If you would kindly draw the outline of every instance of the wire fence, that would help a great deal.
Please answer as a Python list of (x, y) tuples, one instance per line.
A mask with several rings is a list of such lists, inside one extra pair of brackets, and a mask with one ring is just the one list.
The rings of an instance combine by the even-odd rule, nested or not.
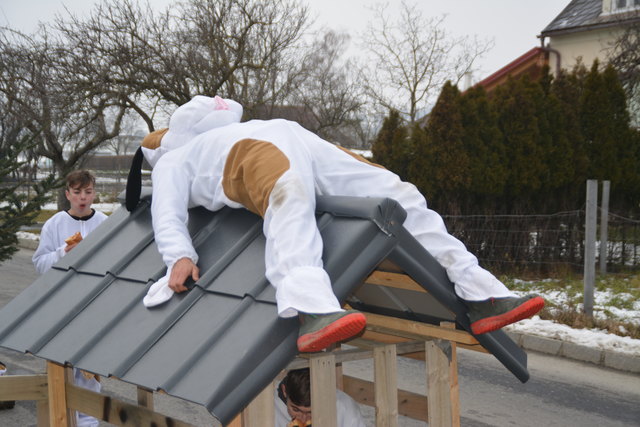
[[(464, 242), (468, 249), (477, 256), (483, 266), (500, 273), (526, 273), (537, 275), (568, 271), (582, 272), (584, 268), (585, 210), (576, 210), (548, 215), (483, 215), (443, 216), (449, 232)], [(634, 271), (640, 269), (640, 221), (609, 213), (607, 251), (607, 271)], [(601, 242), (597, 241), (598, 255)]]

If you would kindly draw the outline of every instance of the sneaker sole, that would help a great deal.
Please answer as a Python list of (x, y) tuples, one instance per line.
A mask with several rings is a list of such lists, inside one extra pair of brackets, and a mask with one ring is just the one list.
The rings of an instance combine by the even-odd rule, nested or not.
[(352, 313), (337, 320), (317, 331), (300, 336), (297, 341), (297, 347), (300, 352), (318, 352), (324, 349), (330, 345), (337, 342), (349, 339), (359, 334), (366, 327), (366, 317), (361, 313)]
[(471, 324), (471, 329), (473, 334), (476, 335), (487, 333), (501, 328), (505, 326), (519, 321), (532, 316), (540, 311), (544, 306), (544, 299), (539, 296), (525, 302), (519, 306), (507, 312), (500, 315), (481, 319)]

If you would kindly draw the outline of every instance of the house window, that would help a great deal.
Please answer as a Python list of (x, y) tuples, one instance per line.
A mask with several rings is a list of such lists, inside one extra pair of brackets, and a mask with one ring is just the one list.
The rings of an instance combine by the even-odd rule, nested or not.
[(633, 10), (640, 9), (640, 0), (614, 0), (613, 5), (614, 3), (613, 9), (617, 12), (629, 11)]

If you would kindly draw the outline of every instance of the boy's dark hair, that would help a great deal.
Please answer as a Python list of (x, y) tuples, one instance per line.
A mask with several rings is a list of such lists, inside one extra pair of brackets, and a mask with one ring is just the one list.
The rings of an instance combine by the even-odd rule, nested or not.
[(66, 178), (66, 188), (69, 189), (78, 188), (82, 188), (86, 187), (90, 185), (95, 185), (95, 177), (90, 171), (86, 170), (77, 170), (68, 174)]
[(302, 368), (304, 369), (290, 370), (283, 380), (282, 383), (285, 387), (288, 398), (290, 399), (292, 403), (298, 406), (309, 407), (311, 406), (310, 386), (310, 372), (308, 368)]

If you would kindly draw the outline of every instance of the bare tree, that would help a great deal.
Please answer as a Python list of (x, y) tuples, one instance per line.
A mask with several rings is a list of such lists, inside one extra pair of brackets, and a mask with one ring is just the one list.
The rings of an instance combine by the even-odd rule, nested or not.
[(356, 64), (351, 60), (343, 59), (349, 39), (349, 35), (326, 31), (303, 54), (296, 72), (300, 75), (299, 84), (292, 88), (290, 95), (290, 102), (303, 107), (310, 117), (306, 120), (310, 123), (309, 129), (330, 140), (346, 145), (362, 145), (358, 138), (359, 121), (358, 116), (364, 103), (360, 83), (357, 79)]
[[(117, 135), (125, 109), (120, 105), (119, 94), (109, 91), (94, 93), (78, 90), (77, 80), (92, 78), (77, 68), (82, 54), (79, 47), (51, 32), (45, 27), (41, 27), (36, 33), (28, 36), (6, 28), (0, 32), (0, 89), (8, 106), (12, 108), (11, 114), (21, 117), (24, 126), (37, 139), (36, 154), (51, 160), (57, 177), (61, 179), (73, 169), (82, 166), (86, 154), (105, 141)], [(66, 200), (62, 191), (58, 198), (59, 209), (66, 206)]]
[(484, 42), (466, 37), (450, 37), (443, 28), (445, 17), (431, 18), (424, 17), (420, 10), (413, 4), (403, 1), (399, 11), (399, 17), (395, 22), (387, 4), (374, 7), (374, 20), (370, 22), (366, 31), (362, 36), (362, 45), (369, 53), (372, 59), (366, 72), (366, 89), (369, 96), (380, 108), (385, 113), (392, 109), (397, 110), (412, 124), (420, 117), (435, 100), (444, 84), (448, 80), (457, 84), (463, 76), (471, 71), (475, 61), (491, 47), (492, 42)]

